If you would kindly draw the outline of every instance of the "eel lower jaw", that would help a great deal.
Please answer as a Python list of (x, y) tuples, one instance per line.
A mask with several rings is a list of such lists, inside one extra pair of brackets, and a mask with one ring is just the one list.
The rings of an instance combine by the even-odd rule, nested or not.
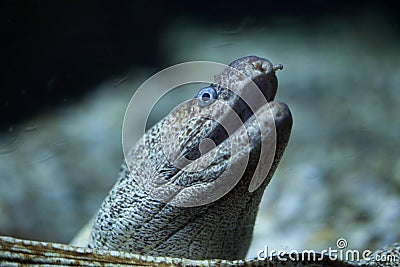
[[(262, 187), (261, 194), (269, 182), (277, 166), (289, 139), (292, 126), (292, 117), (288, 106), (282, 102), (271, 102), (263, 106), (229, 137), (202, 156), (188, 165), (176, 175), (177, 180), (173, 181), (181, 184), (186, 183), (186, 185), (179, 188), (169, 200), (170, 205), (185, 207), (190, 207), (207, 204), (217, 200), (221, 198), (235, 187), (241, 187), (240, 191), (245, 194), (253, 192)], [(187, 174), (191, 173), (189, 181)]]

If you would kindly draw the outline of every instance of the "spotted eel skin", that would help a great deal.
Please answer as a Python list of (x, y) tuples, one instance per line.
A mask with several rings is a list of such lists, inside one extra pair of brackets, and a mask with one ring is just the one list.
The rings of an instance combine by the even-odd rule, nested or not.
[[(220, 74), (215, 76), (215, 82), (201, 91), (186, 109), (162, 120), (146, 132), (129, 154), (126, 164), (122, 165), (118, 180), (105, 199), (90, 228), (90, 234), (79, 243), (82, 247), (17, 239), (10, 237), (0, 237), (0, 266), (30, 265), (35, 266), (51, 265), (60, 266), (223, 266), (398, 266), (400, 254), (400, 244), (396, 243), (374, 253), (369, 261), (343, 261), (320, 255), (320, 259), (293, 259), (288, 255), (260, 260), (243, 260), (250, 245), (255, 220), (262, 195), (279, 163), (289, 139), (292, 125), (292, 117), (287, 104), (274, 101), (278, 83), (275, 72), (283, 66), (272, 64), (269, 60), (253, 56), (248, 56), (234, 61)], [(243, 156), (248, 155), (243, 172), (227, 193), (211, 203), (188, 207), (179, 205), (179, 201), (192, 203), (200, 196), (199, 192), (215, 192), (217, 186), (216, 182), (223, 172), (229, 170), (229, 164), (243, 165)], [(208, 110), (217, 121), (194, 115), (216, 104), (210, 100), (216, 100), (235, 112), (243, 123), (231, 136), (219, 122), (226, 123), (230, 121), (227, 110), (215, 107)], [(189, 163), (177, 164), (188, 159), (199, 162), (210, 157), (211, 151), (213, 156), (206, 168), (192, 173), (183, 169)], [(175, 148), (166, 154), (161, 138), (166, 134), (177, 133)], [(214, 142), (214, 147), (201, 152), (201, 141), (205, 138)], [(269, 144), (267, 140), (273, 140), (273, 148), (267, 156), (262, 154), (261, 145)], [(266, 173), (258, 172), (257, 166), (265, 164), (269, 160), (271, 164)], [(379, 261), (377, 256), (392, 255), (396, 261)], [(170, 194), (168, 201), (162, 200), (154, 193), (160, 189), (163, 196)], [(179, 185), (178, 190), (170, 192), (170, 187), (162, 187), (171, 184)], [(234, 154), (229, 151), (234, 144), (238, 147)], [(250, 191), (254, 179), (260, 182)], [(258, 102), (263, 96), (269, 103)], [(261, 92), (260, 96), (253, 92)], [(178, 199), (176, 203), (170, 201)]]

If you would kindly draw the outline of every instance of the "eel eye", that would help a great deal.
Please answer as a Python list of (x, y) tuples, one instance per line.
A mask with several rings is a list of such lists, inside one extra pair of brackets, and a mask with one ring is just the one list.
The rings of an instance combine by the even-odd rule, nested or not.
[(198, 101), (198, 103), (200, 107), (204, 107), (209, 105), (215, 101), (218, 97), (217, 92), (215, 88), (211, 86), (207, 86), (209, 87), (202, 88), (198, 93), (196, 97)]

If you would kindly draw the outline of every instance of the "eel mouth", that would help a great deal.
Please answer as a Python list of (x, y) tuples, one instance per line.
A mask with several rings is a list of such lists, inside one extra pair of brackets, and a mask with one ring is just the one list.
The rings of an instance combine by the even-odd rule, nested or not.
[[(220, 108), (222, 111), (216, 117), (220, 120), (212, 126), (210, 131), (204, 138), (213, 142), (212, 146), (205, 146), (201, 147), (201, 143), (197, 144), (197, 150), (204, 153), (193, 153), (193, 150), (184, 156), (191, 160), (195, 160), (203, 154), (216, 146), (218, 146), (226, 140), (236, 131), (251, 118), (254, 120), (255, 113), (260, 109), (273, 101), (276, 95), (278, 86), (278, 81), (275, 72), (284, 68), (281, 64), (273, 65), (269, 60), (254, 56), (250, 56), (236, 60), (229, 65), (222, 74), (215, 77), (217, 84), (212, 84), (219, 92), (220, 97), (224, 100), (228, 99), (228, 104), (231, 109)], [(231, 78), (228, 83), (218, 77), (235, 77), (238, 82), (231, 84)], [(255, 116), (259, 119), (263, 119), (263, 116)], [(240, 121), (233, 122), (238, 117)], [(210, 107), (214, 109), (219, 109), (216, 107)], [(247, 66), (251, 66), (250, 70)]]
[[(272, 177), (271, 169), (279, 159), (289, 137), (292, 123), (292, 119), (289, 109), (286, 104), (273, 101), (277, 91), (277, 80), (275, 71), (283, 67), (279, 65), (272, 65), (269, 61), (265, 61), (267, 66), (263, 66), (258, 57), (257, 63), (253, 66), (258, 69), (257, 75), (243, 77), (243, 73), (233, 62), (228, 70), (235, 74), (222, 73), (225, 77), (234, 75), (239, 78), (239, 82), (233, 85), (229, 82), (230, 88), (224, 86), (224, 81), (219, 81), (216, 76), (216, 84), (211, 84), (218, 92), (219, 99), (208, 106), (204, 107), (197, 105), (196, 98), (186, 104), (184, 108), (179, 108), (174, 118), (185, 115), (186, 121), (182, 117), (178, 120), (185, 126), (180, 134), (167, 136), (171, 140), (166, 144), (175, 144), (177, 139), (180, 147), (171, 147), (168, 151), (173, 151), (170, 163), (162, 171), (164, 177), (159, 185), (173, 186), (168, 188), (169, 193), (165, 194), (165, 190), (160, 191), (160, 197), (164, 197), (165, 201), (173, 205), (186, 207), (203, 205), (212, 202), (226, 194), (242, 180), (246, 191), (253, 192)], [(185, 140), (179, 142), (179, 136), (186, 136)], [(165, 125), (175, 125), (172, 120)], [(171, 134), (176, 128), (167, 131)]]
[(156, 167), (156, 173), (151, 177), (152, 183), (146, 182), (155, 199), (177, 206), (186, 207), (198, 206), (210, 203), (220, 198), (232, 189), (241, 181), (244, 189), (253, 192), (272, 176), (273, 170), (280, 158), (289, 137), (292, 121), (290, 112), (286, 104), (274, 101), (278, 84), (275, 71), (282, 68), (282, 65), (273, 65), (269, 61), (255, 57), (246, 57), (246, 60), (235, 61), (219, 75), (215, 76), (215, 83), (210, 85), (217, 91), (218, 98), (207, 106), (201, 105), (196, 98), (186, 101), (174, 109), (162, 122), (161, 146), (163, 158), (162, 164)]
[[(264, 116), (255, 116), (256, 112), (274, 100), (277, 91), (278, 81), (275, 72), (283, 68), (280, 64), (274, 65), (268, 60), (254, 56), (250, 56), (233, 61), (221, 74), (215, 76), (215, 82), (209, 86), (215, 90), (217, 97), (211, 104), (204, 106), (199, 98), (190, 100), (175, 108), (169, 115), (164, 126), (169, 136), (165, 135), (164, 148), (170, 152), (165, 153), (171, 165), (167, 167), (171, 176), (175, 175), (178, 171), (222, 144), (232, 140), (231, 136), (235, 136), (237, 131), (244, 125), (248, 124), (257, 129), (256, 123), (246, 123), (251, 118), (256, 121), (263, 120), (265, 116), (269, 118), (265, 113), (260, 113)], [(242, 141), (249, 138), (253, 135), (261, 135), (260, 129), (257, 133), (240, 133), (245, 136), (240, 138), (242, 146), (248, 146), (248, 142)], [(274, 129), (274, 125), (269, 125), (270, 128)], [(180, 133), (174, 135), (175, 131)]]
[[(282, 102), (273, 101), (261, 107), (238, 128), (228, 135), (217, 145), (212, 142), (204, 142), (205, 138), (195, 144), (195, 149), (188, 151), (192, 153), (179, 156), (177, 160), (169, 170), (174, 170), (168, 174), (171, 179), (167, 179), (161, 182), (162, 186), (153, 192), (157, 199), (176, 207), (192, 207), (205, 205), (214, 202), (230, 192), (235, 187), (239, 187), (240, 193), (253, 192), (260, 188), (265, 188), (272, 176), (288, 142), (292, 125), (292, 117), (288, 106)], [(188, 156), (200, 155), (182, 167), (176, 168), (180, 160), (187, 160)]]

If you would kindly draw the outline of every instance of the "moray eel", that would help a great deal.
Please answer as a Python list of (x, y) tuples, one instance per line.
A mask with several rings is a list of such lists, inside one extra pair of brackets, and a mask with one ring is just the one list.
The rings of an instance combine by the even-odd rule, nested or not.
[(268, 60), (254, 56), (250, 56), (236, 60), (220, 74), (215, 76), (215, 82), (204, 88), (199, 89), (197, 96), (149, 129), (132, 149), (116, 183), (104, 201), (95, 220), (88, 244), (88, 248), (115, 250), (132, 252), (144, 255), (182, 257), (194, 259), (206, 259), (213, 258), (236, 259), (244, 258), (249, 247), (260, 200), (277, 166), (289, 139), (292, 123), (292, 117), (287, 105), (280, 102), (273, 102), (278, 84), (275, 71), (283, 67), (279, 65), (274, 65)]
[(254, 56), (247, 56), (234, 61), (220, 74), (216, 75), (214, 83), (199, 90), (195, 98), (176, 109), (145, 133), (132, 149), (122, 167), (118, 180), (105, 199), (98, 213), (73, 242), (74, 246), (17, 239), (0, 236), (0, 266), (14, 265), (93, 266), (103, 265), (112, 266), (319, 266), (398, 266), (400, 257), (400, 244), (396, 243), (368, 255), (371, 259), (358, 261), (345, 261), (317, 253), (314, 257), (287, 254), (263, 259), (243, 260), (250, 245), (255, 220), (262, 195), (277, 167), (289, 140), (292, 126), (292, 117), (287, 104), (274, 101), (278, 83), (275, 73), (283, 65), (274, 65), (268, 60)]

